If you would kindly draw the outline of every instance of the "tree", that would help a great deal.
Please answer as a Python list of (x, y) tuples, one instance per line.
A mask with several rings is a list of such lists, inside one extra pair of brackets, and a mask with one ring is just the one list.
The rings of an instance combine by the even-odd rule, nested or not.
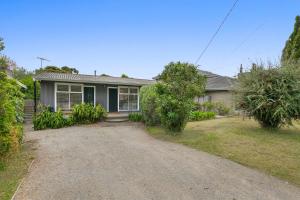
[[(0, 71), (5, 70), (8, 66), (7, 60), (5, 56), (1, 55), (0, 56)], [(3, 38), (0, 38), (0, 52), (4, 50), (5, 47), (4, 43)]]
[(74, 68), (66, 66), (60, 67), (62, 68), (55, 66), (46, 66), (46, 67), (38, 69), (35, 71), (37, 75), (38, 74), (44, 72), (48, 72), (63, 73), (77, 74), (80, 72), (75, 68)]
[(3, 38), (0, 37), (0, 51), (4, 50), (5, 46), (4, 43)]
[(61, 70), (65, 71), (67, 73), (77, 74), (80, 72), (75, 68), (70, 67), (66, 66), (62, 66), (64, 67), (61, 67)]
[(204, 76), (199, 73), (197, 67), (193, 64), (177, 62), (172, 62), (166, 65), (164, 70), (159, 76), (159, 81), (157, 85), (157, 91), (159, 95), (161, 120), (163, 126), (175, 134), (183, 130), (185, 126), (192, 108), (193, 102), (194, 97), (200, 96), (204, 93), (205, 85), (206, 80)]
[(121, 76), (121, 78), (129, 78), (128, 75), (127, 75), (123, 73)]
[(296, 16), (294, 27), (294, 29), (288, 40), (287, 40), (284, 48), (282, 52), (281, 62), (283, 63), (294, 62), (298, 62), (300, 59), (300, 16)]
[(271, 67), (266, 68), (262, 65), (258, 65), (247, 72), (239, 75), (236, 91), (237, 95), (237, 107), (245, 111), (248, 116), (253, 117), (264, 127), (278, 128), (285, 125), (293, 123), (291, 121), (300, 117), (300, 79), (298, 69), (293, 66)]

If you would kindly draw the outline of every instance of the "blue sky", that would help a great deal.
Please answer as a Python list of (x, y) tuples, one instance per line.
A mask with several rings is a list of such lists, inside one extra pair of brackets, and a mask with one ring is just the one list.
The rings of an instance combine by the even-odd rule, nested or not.
[[(194, 63), (227, 12), (235, 0), (143, 0), (87, 1), (73, 0), (46, 0), (42, 1), (26, 0), (2, 0), (0, 16), (0, 36), (4, 38), (6, 46), (4, 53), (16, 61), (18, 65), (31, 70), (39, 68), (39, 62), (35, 57), (40, 56), (48, 58), (51, 62), (45, 64), (61, 66), (66, 65), (76, 67), (81, 73), (92, 74), (95, 69), (98, 74), (104, 73), (116, 76), (125, 73), (132, 77), (150, 78), (161, 72), (164, 66), (171, 61), (184, 61)], [(280, 57), (282, 49), (293, 28), (295, 15), (300, 14), (300, 0), (240, 0), (237, 6), (212, 44), (199, 62), (201, 69), (224, 75), (232, 76), (236, 74), (240, 64), (249, 65), (252, 61), (265, 60), (276, 61)]]

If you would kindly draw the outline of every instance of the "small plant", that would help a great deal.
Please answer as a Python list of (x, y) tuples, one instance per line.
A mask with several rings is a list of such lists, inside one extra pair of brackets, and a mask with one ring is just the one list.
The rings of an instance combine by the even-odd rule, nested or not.
[(129, 121), (138, 122), (142, 121), (143, 119), (143, 117), (141, 113), (131, 113), (128, 115)]
[(107, 114), (105, 109), (100, 105), (96, 105), (95, 108), (92, 104), (88, 104), (82, 103), (83, 104), (78, 104), (73, 106), (72, 111), (72, 119), (74, 123), (83, 124), (93, 123), (104, 119), (105, 118)]
[(192, 111), (190, 114), (190, 118), (189, 116), (190, 121), (200, 121), (204, 120), (213, 119), (215, 118), (215, 113), (213, 112), (206, 112), (196, 111)]
[(56, 112), (51, 112), (50, 108), (48, 107), (43, 107), (39, 113), (33, 118), (34, 130), (40, 130), (49, 128), (53, 129), (60, 128), (67, 126), (72, 125), (71, 120), (72, 119), (65, 118), (63, 115), (63, 114), (60, 109)]

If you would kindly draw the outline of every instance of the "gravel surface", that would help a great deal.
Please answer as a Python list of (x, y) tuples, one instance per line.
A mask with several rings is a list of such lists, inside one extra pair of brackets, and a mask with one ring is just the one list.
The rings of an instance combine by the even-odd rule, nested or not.
[(287, 200), (300, 199), (300, 189), (285, 182), (227, 160), (177, 144), (161, 141), (153, 138), (145, 133), (142, 126), (124, 124), (111, 126), (98, 124), (85, 126), (72, 127), (55, 130), (49, 130), (30, 132), (26, 132), (26, 140), (35, 140), (37, 147), (37, 155), (28, 175), (16, 194), (15, 199), (49, 200), (70, 199), (96, 199), (127, 200), (141, 200), (148, 199), (161, 200), (220, 199), (224, 200), (259, 199), (280, 199)]

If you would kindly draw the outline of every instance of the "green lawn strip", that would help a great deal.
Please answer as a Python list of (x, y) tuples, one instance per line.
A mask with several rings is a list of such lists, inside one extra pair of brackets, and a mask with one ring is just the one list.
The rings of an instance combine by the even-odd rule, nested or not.
[(212, 120), (188, 123), (182, 135), (174, 136), (167, 135), (163, 129), (159, 127), (153, 127), (147, 128), (150, 134), (157, 138), (182, 144), (235, 161), (236, 162), (265, 172), (269, 174), (289, 181), (298, 185), (300, 185), (300, 126), (298, 122), (296, 122), (294, 127), (283, 128), (279, 130), (265, 129), (260, 128), (258, 124), (252, 120), (247, 119), (243, 120), (239, 118), (227, 118), (223, 119)]
[(32, 149), (30, 144), (24, 144), (21, 151), (12, 155), (10, 155), (5, 158), (0, 158), (0, 199), (3, 200), (10, 200), (13, 195), (19, 184), (22, 179), (26, 174), (29, 166), (32, 161), (33, 157)]

